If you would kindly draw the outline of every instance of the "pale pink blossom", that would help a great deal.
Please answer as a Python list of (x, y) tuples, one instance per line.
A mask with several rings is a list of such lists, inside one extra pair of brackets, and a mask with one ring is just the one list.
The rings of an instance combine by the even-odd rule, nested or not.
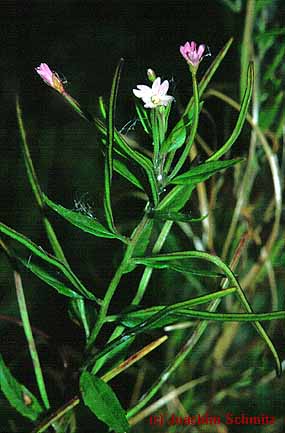
[(46, 63), (41, 63), (40, 66), (36, 67), (35, 69), (36, 71), (40, 76), (46, 84), (53, 88), (60, 93), (65, 93), (65, 90), (63, 86), (62, 81), (59, 77), (57, 73), (52, 71)]
[(142, 99), (144, 103), (144, 108), (155, 108), (159, 106), (166, 106), (174, 99), (173, 96), (167, 95), (167, 92), (169, 88), (169, 82), (166, 80), (161, 83), (161, 78), (157, 77), (154, 81), (151, 87), (144, 85), (137, 85), (137, 89), (132, 89), (135, 96)]
[(195, 68), (195, 70), (198, 66), (203, 57), (203, 55), (205, 50), (205, 46), (206, 45), (202, 44), (197, 47), (197, 46), (196, 42), (192, 41), (190, 42), (186, 42), (184, 46), (180, 46), (180, 52), (189, 65)]

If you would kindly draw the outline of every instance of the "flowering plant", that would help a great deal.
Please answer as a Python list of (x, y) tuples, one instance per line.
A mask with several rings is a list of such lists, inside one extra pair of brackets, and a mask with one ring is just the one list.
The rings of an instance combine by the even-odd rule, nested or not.
[[(205, 45), (187, 42), (180, 47), (180, 52), (189, 65), (192, 92), (186, 107), (172, 119), (171, 112), (176, 109), (174, 97), (168, 94), (169, 83), (149, 69), (147, 73), (152, 85), (139, 84), (133, 91), (139, 124), (145, 133), (148, 149), (121, 132), (116, 128), (116, 104), (123, 63), (122, 58), (116, 68), (107, 105), (101, 97), (99, 103), (99, 116), (95, 117), (65, 90), (61, 78), (44, 62), (35, 69), (45, 83), (57, 91), (73, 109), (95, 129), (104, 159), (104, 196), (102, 202), (102, 210), (94, 211), (82, 206), (69, 209), (55, 202), (42, 191), (30, 153), (20, 105), (17, 99), (17, 115), (27, 175), (41, 216), (50, 251), (48, 252), (21, 233), (1, 222), (0, 230), (5, 238), (11, 239), (25, 251), (24, 255), (1, 240), (1, 246), (12, 266), (21, 318), (33, 364), (40, 400), (16, 379), (1, 357), (0, 364), (2, 380), (1, 387), (6, 397), (19, 413), (35, 424), (34, 433), (45, 432), (50, 426), (58, 433), (74, 431), (75, 407), (84, 405), (92, 416), (104, 423), (107, 429), (120, 433), (129, 432), (151, 398), (156, 395), (187, 357), (193, 355), (195, 347), (212, 322), (249, 322), (269, 350), (279, 376), (281, 372), (281, 364), (277, 351), (261, 321), (285, 318), (285, 311), (255, 313), (246, 295), (236, 271), (245, 247), (245, 239), (251, 234), (248, 228), (234, 238), (231, 228), (222, 248), (219, 241), (214, 248), (213, 212), (207, 196), (205, 183), (227, 169), (241, 166), (242, 158), (222, 158), (229, 153), (240, 135), (248, 114), (253, 85), (253, 64), (248, 62), (242, 102), (238, 108), (238, 119), (228, 138), (216, 150), (204, 145), (203, 159), (196, 163), (197, 143), (204, 144), (198, 133), (199, 122), (208, 85), (232, 44), (230, 39), (200, 78), (197, 72), (205, 51)], [(21, 273), (22, 266), (56, 292), (55, 296), (67, 298), (70, 317), (79, 328), (84, 346), (75, 376), (66, 372), (64, 377), (75, 393), (57, 407), (58, 399), (51, 400), (52, 378), (47, 386), (47, 374), (42, 369), (27, 308)], [(48, 214), (48, 210), (97, 241), (102, 238), (121, 245), (119, 264), (107, 263), (113, 273), (104, 290), (96, 286), (89, 288), (90, 278), (81, 279), (69, 261)], [(148, 390), (125, 411), (109, 382), (115, 377), (122, 374), (134, 364), (167, 341), (169, 329), (176, 331), (186, 323), (196, 326), (184, 334), (184, 341), (180, 348)], [(180, 277), (186, 285), (187, 300), (169, 302), (166, 296), (149, 307), (141, 305), (154, 270), (173, 273), (178, 282)], [(114, 204), (114, 174), (121, 177), (142, 201), (139, 219), (127, 228), (119, 223)], [(116, 293), (125, 293), (124, 278), (134, 271), (135, 287), (129, 290), (130, 304), (110, 312)], [(182, 243), (173, 241), (171, 229), (176, 225), (187, 238), (187, 249), (180, 248)], [(195, 193), (200, 203), (194, 216), (186, 210)], [(210, 194), (214, 203), (221, 184), (214, 184)], [(223, 304), (224, 310), (220, 314), (217, 310), (224, 297), (232, 301)], [(159, 337), (148, 337), (158, 329), (164, 334)], [(151, 341), (146, 344), (138, 337), (142, 334)], [(198, 307), (203, 304), (208, 305), (208, 309)], [(231, 224), (235, 229), (236, 217)]]

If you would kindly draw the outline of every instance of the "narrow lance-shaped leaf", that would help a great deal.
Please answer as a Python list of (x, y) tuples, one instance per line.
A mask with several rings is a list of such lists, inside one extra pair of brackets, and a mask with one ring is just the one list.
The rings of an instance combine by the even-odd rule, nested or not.
[(135, 105), (137, 114), (138, 114), (139, 119), (146, 133), (149, 135), (151, 134), (151, 126), (150, 121), (148, 117), (147, 111), (141, 106), (141, 104), (136, 103)]
[(166, 212), (154, 209), (152, 209), (147, 213), (150, 218), (157, 220), (164, 221), (185, 222), (199, 222), (207, 218), (207, 214), (201, 217), (192, 217), (191, 214), (192, 213), (186, 214), (178, 212), (166, 211)]
[(35, 421), (43, 411), (43, 409), (34, 395), (23, 385), (18, 382), (5, 364), (0, 353), (0, 387), (5, 396), (9, 402), (19, 413), (25, 417), (29, 418), (30, 420)]
[[(174, 151), (180, 148), (185, 142), (189, 134), (190, 128), (192, 124), (194, 111), (192, 106), (191, 109), (187, 117), (182, 117), (175, 127), (164, 142), (162, 146), (161, 152), (166, 153)], [(199, 104), (199, 113), (201, 112), (203, 105), (203, 100)]]
[(243, 161), (242, 157), (237, 159), (221, 161), (212, 161), (206, 162), (202, 164), (192, 168), (184, 173), (172, 179), (171, 183), (178, 184), (186, 184), (195, 185), (208, 179), (216, 173)]
[[(167, 306), (154, 306), (146, 309), (142, 309), (131, 312), (120, 314), (121, 315), (108, 316), (107, 321), (110, 322), (117, 321), (122, 322), (124, 326), (133, 328), (146, 322), (145, 326), (145, 330), (160, 328), (183, 319), (182, 314), (188, 314), (189, 309), (210, 302), (215, 299), (221, 299), (236, 292), (236, 288), (227, 288), (229, 289), (222, 290), (197, 297)], [(135, 332), (134, 328), (131, 330)]]
[(86, 371), (81, 374), (80, 381), (80, 387), (84, 403), (96, 416), (100, 420), (117, 433), (126, 433), (130, 428), (124, 411), (118, 399), (110, 386), (106, 384), (103, 380)]
[(157, 207), (157, 210), (162, 211), (171, 211), (169, 212), (177, 211), (181, 210), (185, 205), (190, 198), (195, 187), (195, 185), (178, 185), (171, 189), (171, 190), (162, 200)]
[(78, 294), (65, 278), (52, 267), (48, 266), (46, 262), (40, 263), (41, 264), (35, 263), (35, 257), (31, 255), (27, 258), (23, 258), (20, 254), (15, 254), (15, 258), (30, 271), (45, 283), (57, 290), (59, 294), (72, 298), (82, 298), (82, 295)]
[(121, 72), (123, 64), (123, 59), (121, 59), (116, 69), (114, 77), (112, 84), (111, 93), (109, 103), (108, 117), (107, 140), (107, 147), (105, 157), (105, 173), (104, 171), (105, 186), (104, 205), (105, 213), (108, 225), (111, 231), (116, 232), (116, 229), (114, 225), (112, 209), (111, 198), (111, 188), (113, 168), (113, 147), (115, 126), (114, 122), (115, 118), (115, 112), (118, 89)]
[[(30, 251), (36, 256), (48, 264), (54, 267), (56, 273), (57, 271), (66, 278), (72, 285), (75, 290), (81, 295), (91, 300), (98, 301), (96, 297), (89, 291), (85, 287), (72, 271), (63, 263), (55, 257), (50, 254), (46, 252), (40, 247), (35, 244), (28, 238), (2, 223), (0, 223), (0, 231), (9, 237), (15, 240), (25, 247)], [(29, 265), (29, 260), (25, 262), (27, 267), (31, 269), (36, 275), (39, 270), (34, 270), (36, 267)], [(49, 284), (53, 286), (50, 280)], [(41, 278), (44, 279), (45, 277)]]
[(44, 196), (45, 203), (52, 209), (61, 216), (73, 225), (79, 228), (85, 232), (89, 233), (98, 237), (110, 238), (114, 238), (119, 239), (125, 242), (125, 238), (118, 234), (113, 233), (107, 229), (93, 217), (88, 216), (76, 211), (68, 209), (60, 205), (55, 203), (46, 196)]
[[(281, 310), (270, 313), (219, 313), (182, 308), (166, 315), (161, 316), (160, 320), (151, 324), (148, 329), (153, 329), (160, 328), (184, 321), (189, 321), (194, 319), (198, 320), (202, 320), (222, 322), (232, 322), (245, 323), (257, 321), (285, 320), (285, 310)], [(137, 326), (153, 315), (152, 311), (143, 310), (138, 312), (124, 316), (124, 314), (119, 320), (125, 327), (131, 327)], [(165, 307), (159, 306), (160, 311), (164, 311)]]
[(212, 155), (207, 159), (207, 162), (217, 160), (221, 158), (232, 146), (240, 135), (242, 128), (246, 119), (246, 115), (248, 110), (251, 98), (252, 93), (253, 85), (254, 74), (253, 63), (250, 63), (248, 67), (247, 76), (247, 81), (246, 88), (242, 102), (240, 112), (237, 121), (236, 125), (231, 135), (224, 145)]
[(141, 183), (138, 179), (128, 168), (126, 164), (125, 164), (121, 161), (117, 159), (114, 159), (113, 163), (114, 165), (114, 170), (127, 180), (138, 188), (142, 190), (143, 190), (142, 184)]

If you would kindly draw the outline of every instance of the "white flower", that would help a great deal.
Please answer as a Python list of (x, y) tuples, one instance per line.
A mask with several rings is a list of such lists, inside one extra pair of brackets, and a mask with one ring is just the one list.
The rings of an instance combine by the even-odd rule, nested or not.
[(161, 78), (157, 77), (154, 81), (151, 87), (144, 85), (137, 85), (137, 89), (132, 89), (135, 96), (142, 99), (144, 103), (144, 108), (155, 108), (159, 106), (167, 106), (174, 98), (166, 93), (169, 88), (169, 82), (166, 80), (161, 83)]

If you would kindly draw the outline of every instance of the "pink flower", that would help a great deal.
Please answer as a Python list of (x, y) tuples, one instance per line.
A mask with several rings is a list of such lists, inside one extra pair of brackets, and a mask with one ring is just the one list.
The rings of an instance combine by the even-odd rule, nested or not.
[(57, 91), (62, 94), (66, 92), (63, 86), (62, 82), (57, 73), (52, 71), (46, 63), (42, 63), (36, 68), (35, 69), (36, 71), (40, 76), (46, 84), (53, 88)]
[(169, 82), (166, 80), (161, 83), (161, 78), (157, 77), (154, 81), (151, 87), (144, 85), (137, 85), (137, 89), (133, 89), (133, 93), (139, 98), (143, 100), (145, 108), (155, 108), (159, 106), (167, 106), (174, 98), (167, 94), (169, 87)]
[(197, 69), (201, 60), (202, 60), (205, 49), (205, 45), (203, 44), (199, 45), (198, 50), (196, 42), (192, 41), (191, 43), (187, 42), (186, 42), (184, 46), (180, 46), (180, 52), (189, 65)]

